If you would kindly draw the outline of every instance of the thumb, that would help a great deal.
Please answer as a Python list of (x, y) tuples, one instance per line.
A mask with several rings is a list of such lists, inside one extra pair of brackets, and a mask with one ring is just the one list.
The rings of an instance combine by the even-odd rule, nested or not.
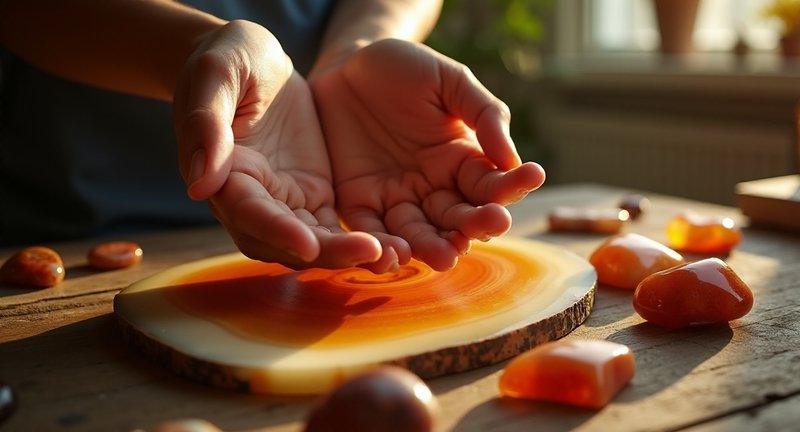
[(234, 82), (228, 61), (220, 53), (206, 52), (197, 57), (188, 68), (184, 76), (184, 81), (176, 94), (174, 108), (174, 122), (179, 150), (180, 171), (187, 184), (189, 197), (196, 200), (204, 200), (216, 193), (227, 180), (231, 167), (231, 155), (234, 144), (232, 122), (235, 114), (237, 97), (232, 92)]
[(460, 119), (468, 126), (475, 131), (478, 141), (487, 157), (499, 168), (507, 171), (520, 165), (521, 161), (509, 132), (511, 115), (508, 107), (483, 86), (466, 66), (455, 63), (442, 65), (442, 82), (443, 100), (446, 110)]

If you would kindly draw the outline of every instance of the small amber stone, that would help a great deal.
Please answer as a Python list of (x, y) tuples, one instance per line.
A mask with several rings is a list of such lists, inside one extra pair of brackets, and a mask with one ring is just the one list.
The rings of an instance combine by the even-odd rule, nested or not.
[(634, 220), (638, 218), (642, 214), (649, 210), (650, 202), (648, 198), (639, 194), (631, 194), (623, 197), (619, 205), (620, 208), (628, 211), (631, 219)]
[(586, 232), (608, 234), (613, 234), (620, 231), (629, 218), (629, 214), (626, 210), (615, 208), (586, 208), (556, 207), (549, 215), (549, 223), (550, 231), (559, 232)]
[(646, 277), (656, 272), (671, 268), (684, 263), (683, 257), (677, 252), (650, 238), (634, 233), (627, 233), (618, 235), (608, 239), (597, 248), (590, 257), (590, 261), (596, 270), (599, 282), (620, 288), (633, 289)]
[(734, 221), (729, 217), (707, 216), (687, 212), (679, 215), (670, 220), (666, 229), (667, 238), (670, 246), (679, 251), (708, 254), (727, 253), (740, 243), (742, 238), (741, 233), (735, 226)]
[(500, 393), (506, 396), (554, 402), (596, 409), (605, 406), (635, 375), (635, 362), (631, 350), (625, 345), (603, 340), (561, 340), (543, 344), (516, 357), (506, 366), (499, 380)]
[(150, 432), (221, 432), (223, 431), (210, 422), (200, 419), (189, 419), (172, 420), (160, 423), (150, 430)]
[(656, 273), (644, 279), (635, 290), (633, 297), (633, 305), (638, 314), (648, 321), (666, 328), (675, 329), (690, 326), (727, 322), (742, 317), (750, 311), (753, 303), (753, 295), (750, 289), (726, 263), (717, 258), (709, 258), (684, 265)]
[(65, 271), (60, 255), (52, 249), (40, 246), (34, 246), (23, 249), (6, 261), (0, 269), (0, 281), (11, 284), (41, 288), (52, 287), (62, 282), (65, 276)]
[(89, 265), (94, 268), (106, 270), (117, 269), (133, 266), (141, 262), (143, 254), (142, 250), (137, 243), (126, 241), (114, 241), (100, 244), (91, 249), (87, 258)]

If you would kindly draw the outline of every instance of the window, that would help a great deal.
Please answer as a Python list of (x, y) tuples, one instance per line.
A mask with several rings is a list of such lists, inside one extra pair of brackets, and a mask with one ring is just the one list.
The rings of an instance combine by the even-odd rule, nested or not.
[[(701, 0), (696, 21), (694, 37), (695, 48), (699, 51), (714, 52), (730, 52), (740, 40), (753, 51), (774, 50), (777, 45), (779, 36), (779, 26), (777, 22), (765, 18), (760, 14), (768, 0)], [(651, 0), (584, 0), (586, 26), (585, 39), (582, 44), (585, 51), (596, 52), (647, 51), (656, 50), (659, 42), (656, 22)]]

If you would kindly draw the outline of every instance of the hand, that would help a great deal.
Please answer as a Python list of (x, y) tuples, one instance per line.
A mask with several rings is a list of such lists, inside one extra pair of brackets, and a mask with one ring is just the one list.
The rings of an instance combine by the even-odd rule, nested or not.
[(326, 68), (311, 83), (331, 159), (338, 210), (345, 224), (355, 230), (390, 233), (408, 241), (414, 256), (436, 270), (447, 270), (456, 264), (459, 255), (467, 252), (472, 239), (486, 240), (504, 233), (510, 228), (512, 218), (504, 206), (519, 200), (544, 182), (544, 170), (533, 162), (522, 164), (508, 133), (510, 118), (509, 109), (480, 84), (466, 67), (422, 45), (396, 40), (383, 40), (361, 49), (339, 66)]
[(285, 264), (292, 267), (320, 266), (333, 268), (364, 264), (376, 271), (385, 271), (394, 265), (390, 258), (381, 259), (381, 245), (372, 235), (357, 232), (347, 233), (342, 230), (335, 210), (330, 166), (308, 85), (296, 72), (276, 39), (263, 27), (244, 21), (233, 21), (207, 35), (187, 63), (184, 74), (178, 85), (174, 103), (174, 117), (179, 148), (181, 172), (187, 183), (189, 195), (195, 199), (210, 199), (211, 208), (242, 252), (251, 258)]

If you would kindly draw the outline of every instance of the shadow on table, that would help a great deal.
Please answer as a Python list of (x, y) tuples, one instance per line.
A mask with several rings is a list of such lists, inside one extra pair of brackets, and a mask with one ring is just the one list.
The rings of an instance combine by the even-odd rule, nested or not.
[(542, 431), (566, 431), (575, 429), (595, 415), (597, 411), (575, 407), (544, 402), (499, 397), (487, 401), (475, 407), (462, 417), (452, 430), (457, 432), (484, 431), (517, 431), (521, 430)]
[[(610, 336), (608, 340), (627, 345), (633, 350), (637, 365), (637, 371), (634, 380), (615, 397), (612, 403), (622, 404), (639, 401), (662, 391), (682, 379), (729, 344), (733, 335), (731, 328), (726, 325), (671, 331), (663, 329), (648, 323), (642, 323), (618, 331)], [(545, 402), (499, 397), (487, 401), (475, 407), (460, 419), (454, 431), (477, 431), (532, 430), (565, 431), (577, 428), (603, 410), (598, 411)]]
[(618, 402), (631, 402), (646, 398), (662, 391), (691, 373), (700, 365), (721, 351), (731, 342), (733, 331), (727, 324), (695, 327), (677, 330), (667, 330), (647, 322), (643, 322), (620, 330), (609, 336), (608, 340), (626, 345), (632, 350), (636, 360), (636, 374), (632, 382), (614, 400)]
[(19, 408), (3, 427), (13, 430), (53, 430), (67, 428), (83, 430), (124, 430), (147, 429), (162, 421), (184, 418), (203, 418), (226, 430), (243, 430), (290, 424), (304, 419), (314, 399), (309, 397), (272, 397), (237, 393), (195, 383), (176, 376), (151, 362), (123, 343), (113, 315), (106, 314), (71, 324), (21, 340), (0, 344), (0, 378), (13, 386), (19, 398)]
[(632, 304), (633, 290), (613, 287), (600, 283), (598, 283), (595, 297), (595, 301), (590, 316), (582, 325), (591, 328), (598, 328), (607, 326), (617, 322), (623, 321), (632, 315), (636, 314)]

